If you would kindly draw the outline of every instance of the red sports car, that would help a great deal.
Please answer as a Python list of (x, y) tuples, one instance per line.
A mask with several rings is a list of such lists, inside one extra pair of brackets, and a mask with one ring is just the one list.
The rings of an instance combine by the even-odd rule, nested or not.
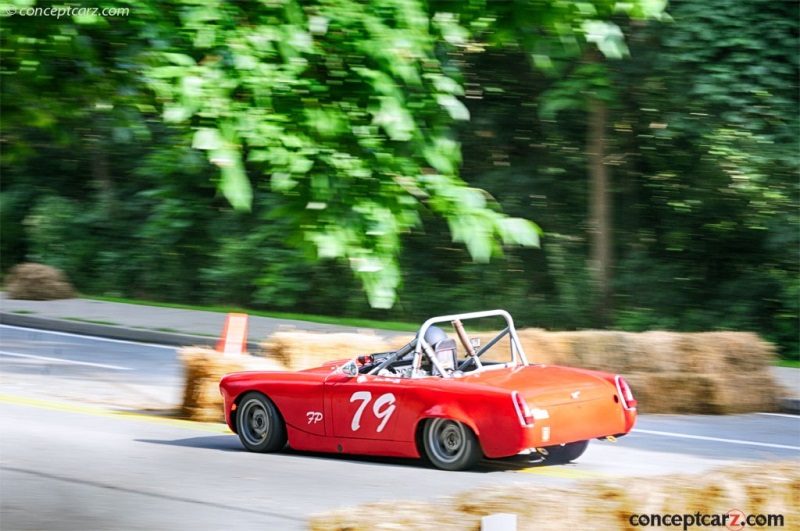
[[(254, 452), (279, 452), (288, 443), (294, 450), (416, 458), (423, 458), (442, 470), (463, 470), (473, 467), (483, 458), (502, 458), (525, 452), (536, 452), (551, 462), (568, 462), (582, 455), (591, 438), (612, 439), (628, 433), (636, 421), (636, 402), (626, 381), (618, 375), (582, 369), (528, 363), (510, 315), (501, 309), (431, 318), (422, 325), (414, 340), (396, 351), (362, 355), (297, 372), (243, 372), (226, 375), (220, 382), (228, 426), (240, 439), (245, 448)], [(503, 329), (482, 345), (478, 337), (471, 338), (463, 325), (466, 320), (480, 330)], [(451, 323), (451, 336), (435, 324)]]

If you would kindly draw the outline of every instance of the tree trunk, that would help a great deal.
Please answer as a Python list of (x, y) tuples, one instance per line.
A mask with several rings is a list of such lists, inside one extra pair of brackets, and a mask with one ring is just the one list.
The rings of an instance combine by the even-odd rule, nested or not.
[(610, 191), (610, 170), (604, 161), (606, 154), (606, 136), (607, 110), (606, 103), (601, 100), (592, 98), (589, 103), (589, 123), (587, 143), (588, 147), (588, 171), (590, 179), (590, 195), (589, 230), (591, 250), (590, 255), (590, 271), (594, 294), (595, 325), (603, 327), (611, 323), (611, 295), (612, 237), (611, 215), (612, 203)]
[(97, 193), (97, 201), (101, 210), (108, 220), (115, 217), (114, 185), (109, 166), (109, 160), (105, 138), (109, 135), (98, 133), (88, 135), (87, 142), (90, 147), (91, 159), (91, 173)]

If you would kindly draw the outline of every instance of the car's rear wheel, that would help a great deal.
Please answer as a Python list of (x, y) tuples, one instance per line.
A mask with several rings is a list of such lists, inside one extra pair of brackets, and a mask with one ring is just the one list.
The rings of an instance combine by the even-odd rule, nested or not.
[(287, 437), (285, 423), (277, 409), (270, 399), (258, 392), (248, 392), (240, 401), (237, 408), (237, 419), (236, 426), (240, 440), (247, 450), (254, 452), (274, 452), (283, 448), (287, 441)]
[(436, 418), (427, 420), (423, 433), (423, 443), (425, 455), (432, 465), (440, 469), (453, 471), (470, 469), (476, 465), (482, 457), (482, 451), (475, 435), (470, 428), (460, 422), (449, 419)]
[(562, 463), (568, 463), (580, 457), (585, 451), (590, 441), (587, 440), (553, 446), (545, 447), (547, 454), (545, 457), (546, 462), (555, 464)]

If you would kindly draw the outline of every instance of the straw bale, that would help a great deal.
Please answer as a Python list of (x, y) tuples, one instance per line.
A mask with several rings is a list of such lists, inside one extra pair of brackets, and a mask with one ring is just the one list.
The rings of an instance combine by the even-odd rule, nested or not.
[[(593, 330), (565, 332), (550, 332), (539, 329), (524, 329), (517, 332), (529, 362), (546, 364), (579, 367), (621, 374), (628, 380), (640, 405), (640, 411), (650, 413), (719, 414), (775, 410), (780, 389), (769, 371), (775, 348), (752, 333), (730, 332), (680, 333), (660, 331), (633, 333)], [(328, 361), (396, 349), (410, 341), (414, 336), (404, 336), (388, 340), (370, 334), (337, 333), (325, 334), (283, 330), (276, 333), (261, 345), (265, 354), (279, 361), (292, 370), (300, 370), (316, 366)], [(470, 333), (485, 345), (497, 332)]]
[(758, 411), (763, 412), (777, 411), (778, 405), (777, 397), (781, 388), (775, 381), (771, 373), (765, 370), (739, 374), (695, 374), (687, 372), (657, 373), (630, 373), (624, 375), (631, 387), (638, 404), (639, 413), (712, 414), (734, 414)]
[(721, 414), (726, 412), (726, 405), (723, 401), (721, 389), (721, 382), (714, 375), (674, 372), (670, 373), (632, 373), (624, 375), (639, 403), (638, 407), (639, 413), (712, 414)]
[(717, 414), (775, 410), (780, 389), (769, 370), (774, 354), (774, 346), (751, 333), (733, 332), (680, 333), (660, 331), (629, 333), (590, 330), (574, 332), (548, 332), (537, 329), (519, 330), (519, 337), (530, 362), (587, 368), (622, 374), (629, 381), (640, 404), (640, 410), (649, 413), (699, 413)]
[(526, 329), (519, 332), (519, 337), (528, 356), (539, 363), (577, 366), (600, 370), (611, 370), (619, 372), (719, 372), (760, 370), (774, 359), (775, 347), (752, 333), (742, 332), (720, 332), (682, 333), (659, 331), (633, 333), (593, 330), (570, 332), (547, 332), (537, 329)]
[(409, 502), (397, 501), (373, 503), (354, 508), (336, 510), (310, 517), (309, 526), (314, 531), (355, 531), (376, 529), (459, 530), (479, 530), (481, 517), (502, 512), (516, 514), (519, 529), (555, 530), (582, 529), (590, 522), (592, 529), (629, 529), (631, 514), (725, 514), (734, 507), (748, 514), (782, 514), (788, 528), (800, 520), (800, 465), (795, 462), (776, 462), (765, 468), (762, 463), (749, 463), (717, 469), (702, 475), (671, 475), (655, 477), (579, 481), (571, 489), (551, 488), (544, 490), (539, 485), (523, 484), (483, 487), (458, 495), (440, 498), (427, 502), (415, 501)]
[(628, 361), (626, 372), (681, 372), (683, 363), (679, 355), (684, 334), (661, 331), (648, 331), (641, 333), (631, 333), (627, 334), (633, 353)]
[(397, 336), (386, 338), (386, 351), (392, 351), (397, 350), (406, 345), (413, 340), (417, 336), (413, 335), (401, 335)]
[(279, 331), (274, 334), (261, 345), (264, 353), (278, 360), (292, 370), (301, 370), (318, 366), (325, 362), (340, 359), (348, 359), (358, 355), (364, 355), (391, 350), (391, 346), (381, 337), (370, 334), (342, 333), (318, 333)]
[(724, 369), (724, 360), (722, 352), (717, 349), (711, 338), (706, 337), (702, 334), (686, 334), (679, 337), (676, 347), (675, 357), (680, 361), (682, 370), (693, 372), (712, 372)]
[(677, 354), (683, 362), (683, 370), (689, 371), (725, 373), (760, 370), (771, 362), (774, 356), (774, 346), (762, 340), (755, 334), (743, 332), (705, 332), (701, 333), (682, 334)]
[(570, 332), (548, 332), (538, 329), (525, 329), (518, 332), (524, 350), (530, 359), (538, 363), (576, 366), (600, 370), (623, 372), (720, 372), (761, 370), (774, 359), (775, 347), (754, 334), (745, 332), (721, 332), (681, 333), (658, 331), (635, 333), (593, 330)]
[(224, 421), (222, 398), (219, 391), (219, 381), (225, 374), (242, 371), (263, 370), (286, 370), (285, 366), (279, 362), (271, 359), (246, 355), (227, 357), (219, 352), (207, 347), (184, 347), (178, 350), (178, 356), (184, 365), (185, 375), (185, 384), (182, 414), (189, 419), (200, 421)]
[(524, 329), (517, 332), (523, 349), (529, 362), (551, 365), (555, 365), (576, 366), (576, 359), (573, 353), (573, 346), (570, 338), (561, 333), (553, 332), (547, 332), (541, 329)]
[(7, 293), (10, 299), (31, 300), (51, 300), (72, 298), (76, 296), (75, 290), (68, 280), (63, 271), (51, 266), (35, 263), (25, 263), (14, 266), (10, 271), (6, 286)]
[(719, 388), (719, 402), (724, 405), (723, 414), (734, 414), (754, 412), (767, 412), (778, 411), (780, 406), (778, 398), (789, 395), (776, 381), (772, 373), (766, 368), (745, 372), (733, 372), (716, 376)]
[(635, 345), (631, 340), (631, 334), (619, 332), (594, 330), (575, 332), (560, 332), (556, 334), (572, 345), (572, 355), (575, 360), (575, 365), (584, 368), (599, 370), (606, 370), (610, 367), (616, 367), (615, 371), (622, 372), (627, 371), (631, 365), (630, 360), (635, 354)]

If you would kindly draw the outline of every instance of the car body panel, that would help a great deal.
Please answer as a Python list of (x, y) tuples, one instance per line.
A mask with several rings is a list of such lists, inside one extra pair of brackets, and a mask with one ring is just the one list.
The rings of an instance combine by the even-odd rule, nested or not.
[[(497, 458), (513, 455), (528, 449), (626, 433), (634, 426), (635, 411), (629, 412), (620, 407), (615, 384), (600, 373), (562, 367), (534, 365), (515, 369), (505, 369), (449, 380), (435, 378), (407, 379), (360, 375), (352, 377), (333, 372), (243, 372), (225, 376), (222, 385), (228, 424), (235, 432), (233, 404), (244, 392), (252, 390), (261, 392), (273, 400), (287, 424), (290, 446), (299, 450), (419, 457), (415, 442), (417, 428), (424, 419), (440, 417), (457, 420), (469, 426), (477, 435), (486, 458)], [(522, 427), (516, 415), (511, 397), (511, 391), (519, 391), (533, 410), (535, 421), (532, 427)]]
[[(417, 434), (428, 418), (446, 418), (462, 422), (474, 432), (486, 458), (497, 458), (511, 456), (527, 450), (603, 437), (624, 435), (632, 429), (636, 419), (636, 409), (623, 402), (614, 374), (575, 368), (529, 364), (521, 353), (522, 364), (485, 365), (471, 372), (453, 372), (450, 376), (402, 377), (396, 374), (359, 374), (354, 364), (346, 370), (346, 360), (325, 363), (321, 367), (297, 372), (243, 372), (226, 375), (220, 382), (228, 426), (235, 432), (237, 402), (247, 392), (258, 391), (272, 400), (286, 423), (289, 446), (298, 450), (418, 458), (420, 454)], [(519, 394), (533, 418), (528, 424), (515, 403), (514, 393)]]

